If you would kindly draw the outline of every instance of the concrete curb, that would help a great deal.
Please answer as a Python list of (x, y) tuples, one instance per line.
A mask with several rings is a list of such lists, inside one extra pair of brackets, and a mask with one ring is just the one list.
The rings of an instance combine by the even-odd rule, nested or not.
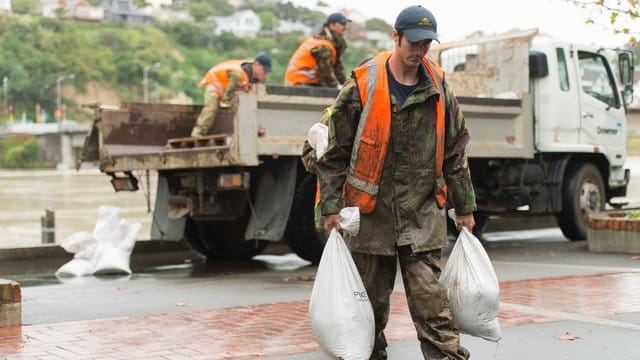
[[(73, 254), (67, 253), (60, 245), (52, 245), (50, 246), (39, 246), (23, 248), (18, 248), (0, 249), (0, 261), (30, 260), (39, 259), (64, 258), (70, 258)], [(159, 252), (191, 251), (184, 242), (153, 240), (155, 241), (142, 240), (144, 241), (137, 241), (134, 246), (133, 255), (139, 254)]]

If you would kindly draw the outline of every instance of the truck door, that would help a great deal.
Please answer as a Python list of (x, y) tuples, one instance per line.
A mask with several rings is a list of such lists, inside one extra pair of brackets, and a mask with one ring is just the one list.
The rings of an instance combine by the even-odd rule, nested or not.
[(623, 104), (611, 66), (606, 57), (597, 53), (586, 51), (578, 51), (576, 68), (578, 72), (581, 123), (580, 136), (580, 143), (597, 147), (597, 151), (604, 152), (613, 166), (623, 166), (626, 150), (626, 131), (625, 112)]

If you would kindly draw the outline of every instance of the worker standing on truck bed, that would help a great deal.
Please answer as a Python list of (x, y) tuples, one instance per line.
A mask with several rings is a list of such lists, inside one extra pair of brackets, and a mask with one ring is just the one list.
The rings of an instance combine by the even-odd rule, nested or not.
[(266, 78), (267, 74), (272, 71), (271, 62), (271, 57), (265, 53), (259, 53), (253, 61), (249, 60), (229, 60), (218, 64), (212, 67), (205, 75), (198, 85), (200, 87), (205, 87), (204, 100), (204, 107), (199, 115), (191, 133), (192, 137), (203, 136), (207, 134), (212, 125), (216, 115), (218, 108), (229, 108), (236, 91), (241, 90), (246, 92), (250, 90), (252, 83), (263, 82)]
[(355, 237), (345, 233), (345, 239), (363, 281), (375, 314), (375, 342), (371, 359), (387, 359), (384, 331), (388, 320), (390, 299), (399, 262), (410, 311), (425, 359), (467, 359), (470, 353), (460, 345), (459, 333), (453, 322), (445, 290), (439, 281), (441, 248), (447, 244), (446, 206), (448, 198), (457, 215), (457, 226), (473, 230), (476, 205), (465, 149), (469, 139), (464, 117), (440, 67), (425, 58), (433, 39), (438, 40), (436, 20), (431, 12), (420, 6), (409, 6), (398, 15), (392, 34), (395, 50), (382, 52), (354, 70), (335, 101), (329, 113), (329, 149), (314, 163), (321, 190), (320, 204), (325, 230), (340, 229), (338, 212), (345, 206), (358, 206), (361, 212), (359, 232)]
[(344, 83), (346, 79), (341, 58), (347, 47), (346, 38), (347, 24), (352, 21), (340, 13), (336, 12), (329, 15), (318, 33), (302, 43), (293, 54), (288, 64), (285, 75), (285, 85), (292, 86), (304, 85), (308, 86), (335, 87)]

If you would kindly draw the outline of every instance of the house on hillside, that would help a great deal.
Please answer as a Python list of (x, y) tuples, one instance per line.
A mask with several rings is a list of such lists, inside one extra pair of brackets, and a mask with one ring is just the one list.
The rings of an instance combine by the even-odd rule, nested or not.
[(104, 10), (104, 16), (106, 21), (118, 23), (150, 23), (154, 21), (154, 19), (151, 8), (139, 8), (134, 5), (132, 0), (104, 0), (101, 4), (101, 6)]
[(184, 10), (176, 11), (168, 8), (162, 7), (157, 8), (151, 7), (151, 14), (156, 22), (161, 22), (165, 23), (170, 22), (193, 22), (194, 20), (188, 11)]
[(85, 0), (42, 0), (41, 4), (42, 6), (42, 16), (45, 17), (55, 18), (60, 17), (70, 19), (85, 21), (104, 21), (104, 10), (99, 7), (92, 6)]
[(230, 32), (239, 37), (255, 38), (260, 30), (262, 25), (260, 18), (253, 10), (248, 9), (239, 11), (229, 16), (217, 16), (213, 17), (215, 24), (214, 34), (219, 35), (223, 32)]
[[(227, 3), (237, 9), (238, 8), (242, 7), (249, 4), (250, 2), (247, 0), (227, 0)], [(280, 2), (280, 0), (263, 0), (260, 2), (266, 3), (270, 3), (274, 4)]]
[(314, 30), (309, 26), (300, 22), (293, 22), (285, 20), (280, 20), (277, 26), (273, 31), (276, 33), (280, 34), (298, 31), (303, 33), (306, 36), (310, 36)]
[(12, 5), (11, 0), (0, 0), (0, 12), (12, 12)]

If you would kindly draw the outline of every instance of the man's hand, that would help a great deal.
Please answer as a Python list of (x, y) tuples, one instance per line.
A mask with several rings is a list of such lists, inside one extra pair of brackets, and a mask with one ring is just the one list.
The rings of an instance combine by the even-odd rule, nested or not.
[(220, 100), (219, 103), (219, 107), (222, 108), (229, 108), (231, 107), (231, 103), (224, 100)]
[(463, 228), (461, 227), (466, 227), (470, 232), (472, 231), (475, 224), (473, 213), (468, 213), (470, 214), (460, 215), (456, 214), (456, 226), (459, 231)]
[(339, 215), (340, 214), (329, 214), (331, 215), (327, 215), (323, 216), (325, 233), (328, 233), (334, 228), (339, 231), (340, 230)]

